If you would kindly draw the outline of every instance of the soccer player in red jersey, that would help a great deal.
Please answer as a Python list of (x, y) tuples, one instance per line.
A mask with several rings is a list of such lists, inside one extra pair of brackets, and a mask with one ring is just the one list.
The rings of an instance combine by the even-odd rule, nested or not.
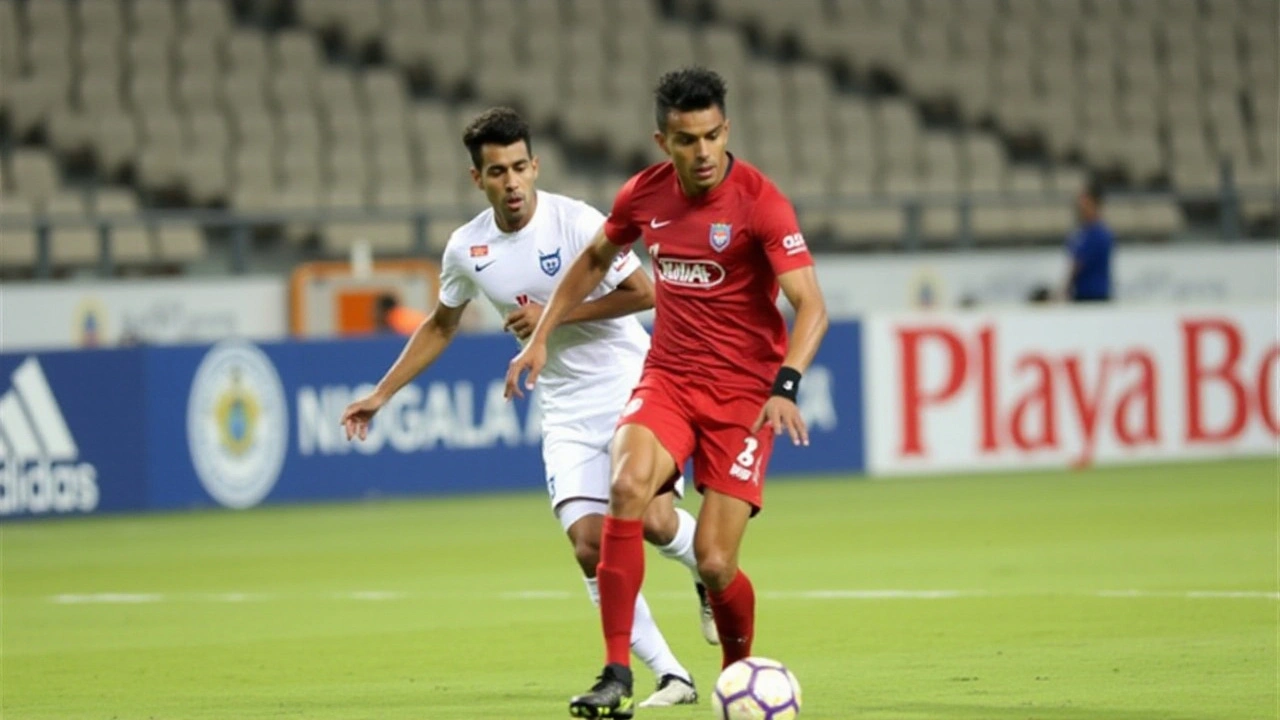
[[(634, 705), (628, 646), (635, 602), (645, 572), (641, 517), (655, 495), (668, 491), (687, 459), (692, 459), (695, 485), (704, 496), (694, 541), (699, 573), (710, 594), (725, 666), (751, 654), (755, 611), (754, 589), (737, 562), (746, 523), (762, 507), (764, 475), (775, 435), (786, 432), (795, 444), (808, 444), (807, 431), (795, 401), (802, 373), (809, 367), (827, 327), (827, 314), (811, 259), (790, 202), (762, 172), (727, 152), (730, 125), (725, 113), (725, 84), (717, 74), (699, 67), (666, 73), (656, 89), (657, 142), (670, 159), (634, 175), (617, 194), (611, 214), (591, 245), (579, 255), (556, 289), (525, 349), (511, 362), (506, 380), (509, 396), (531, 387), (545, 364), (548, 335), (603, 278), (621, 251), (642, 238), (654, 263), (656, 294), (653, 340), (640, 381), (622, 415), (612, 445), (613, 474), (598, 571), (606, 655), (606, 668), (590, 691), (570, 700), (570, 714), (575, 717), (632, 718)], [(779, 287), (796, 311), (791, 340), (776, 304)]]

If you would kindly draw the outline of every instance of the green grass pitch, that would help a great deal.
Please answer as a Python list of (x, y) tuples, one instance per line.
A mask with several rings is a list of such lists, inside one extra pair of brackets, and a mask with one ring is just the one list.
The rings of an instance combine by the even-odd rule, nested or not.
[[(1277, 466), (1274, 459), (1037, 473), (875, 481), (836, 478), (773, 483), (765, 513), (753, 523), (742, 558), (759, 591), (756, 652), (788, 662), (805, 686), (805, 720), (1256, 720), (1278, 717)], [(6, 524), (0, 531), (3, 565), (0, 714), (5, 720), (510, 719), (567, 717), (566, 699), (589, 685), (603, 657), (596, 617), (543, 495), (531, 494)], [(694, 673), (705, 698), (699, 706), (638, 712), (646, 718), (712, 718), (707, 699), (718, 668), (718, 651), (700, 640), (689, 576), (650, 551), (645, 590), (673, 648)], [(638, 695), (652, 688), (649, 673), (638, 669)]]

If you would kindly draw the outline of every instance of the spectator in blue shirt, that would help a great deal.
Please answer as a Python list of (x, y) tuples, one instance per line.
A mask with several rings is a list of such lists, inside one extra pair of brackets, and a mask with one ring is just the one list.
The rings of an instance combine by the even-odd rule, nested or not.
[(1109, 301), (1112, 295), (1111, 260), (1114, 244), (1114, 235), (1101, 219), (1102, 191), (1100, 185), (1091, 181), (1077, 197), (1078, 226), (1067, 239), (1067, 249), (1071, 258), (1071, 267), (1068, 279), (1066, 297), (1073, 302)]

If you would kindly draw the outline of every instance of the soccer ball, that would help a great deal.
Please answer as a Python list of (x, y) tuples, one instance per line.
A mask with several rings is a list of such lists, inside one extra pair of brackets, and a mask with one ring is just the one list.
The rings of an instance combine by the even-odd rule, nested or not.
[(712, 706), (717, 720), (792, 720), (799, 716), (801, 707), (801, 689), (795, 676), (782, 664), (774, 660), (758, 657), (749, 657), (732, 664), (724, 670), (718, 678), (712, 698)]

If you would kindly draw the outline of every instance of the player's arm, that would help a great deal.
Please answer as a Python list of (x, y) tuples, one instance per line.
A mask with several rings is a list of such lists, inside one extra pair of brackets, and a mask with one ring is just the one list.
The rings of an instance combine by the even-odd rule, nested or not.
[[(637, 268), (612, 290), (603, 296), (591, 301), (584, 302), (573, 308), (564, 319), (565, 324), (617, 318), (650, 309), (654, 306), (654, 290), (652, 282), (641, 268)], [(534, 302), (513, 310), (504, 320), (504, 329), (513, 333), (521, 340), (528, 338), (532, 333), (544, 311), (543, 307)]]
[(569, 312), (563, 322), (570, 323), (616, 318), (651, 309), (654, 305), (654, 285), (642, 268), (638, 268), (619, 283), (615, 289), (598, 299), (580, 304)]
[(788, 350), (783, 361), (783, 366), (804, 373), (812, 362), (829, 326), (828, 314), (813, 265), (787, 271), (778, 277), (779, 284), (784, 295), (795, 310), (795, 317), (789, 340)]
[(553, 293), (533, 333), (531, 342), (545, 344), (552, 331), (560, 324), (567, 321), (571, 312), (580, 307), (584, 298), (604, 280), (610, 268), (622, 251), (621, 247), (609, 241), (602, 226), (593, 240), (577, 257)]
[(753, 427), (753, 433), (767, 424), (777, 434), (787, 432), (795, 445), (808, 445), (807, 427), (796, 403), (803, 374), (811, 364), (829, 324), (825, 302), (820, 290), (815, 270), (792, 205), (774, 186), (768, 186), (758, 199), (753, 209), (752, 229), (761, 240), (765, 252), (783, 293), (796, 312), (788, 342), (788, 348), (770, 393)]
[(777, 434), (787, 432), (795, 445), (809, 445), (807, 427), (796, 403), (802, 376), (812, 362), (829, 325), (828, 315), (813, 266), (807, 265), (784, 271), (777, 277), (783, 293), (794, 309), (795, 315), (786, 353), (770, 394), (752, 428), (754, 433), (767, 424)]
[(575, 259), (553, 293), (525, 348), (511, 363), (507, 376), (505, 393), (507, 397), (522, 397), (523, 393), (519, 385), (519, 377), (525, 370), (529, 370), (529, 376), (525, 384), (530, 390), (546, 360), (546, 344), (551, 332), (568, 318), (570, 313), (581, 304), (585, 297), (604, 280), (623, 248), (609, 239), (603, 226), (593, 240)]
[(358, 436), (362, 440), (367, 436), (368, 426), (374, 415), (392, 396), (424, 370), (438, 358), (456, 335), (466, 304), (454, 308), (438, 302), (435, 309), (422, 321), (409, 338), (399, 356), (370, 394), (351, 403), (343, 413), (342, 422), (348, 439)]

